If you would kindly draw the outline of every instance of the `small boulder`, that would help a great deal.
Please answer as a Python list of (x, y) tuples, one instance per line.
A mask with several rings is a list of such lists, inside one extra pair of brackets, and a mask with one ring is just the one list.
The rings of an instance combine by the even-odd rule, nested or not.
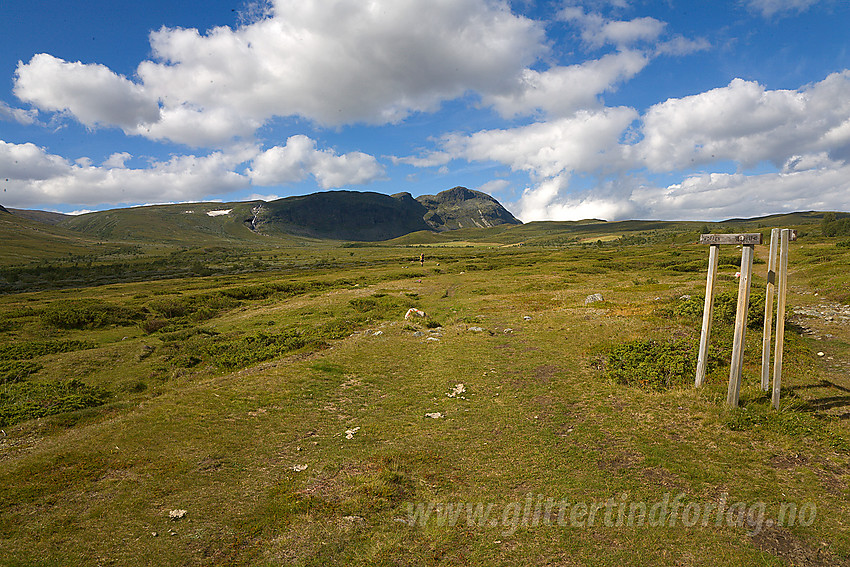
[(446, 394), (449, 398), (462, 397), (460, 396), (466, 392), (465, 384), (461, 383), (457, 383), (452, 390)]
[(596, 293), (586, 297), (584, 303), (586, 305), (597, 302), (601, 302), (605, 300), (604, 299), (601, 293)]

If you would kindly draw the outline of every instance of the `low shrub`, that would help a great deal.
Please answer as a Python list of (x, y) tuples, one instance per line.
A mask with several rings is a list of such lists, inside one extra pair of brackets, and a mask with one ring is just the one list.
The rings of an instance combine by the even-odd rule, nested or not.
[[(634, 341), (617, 345), (609, 350), (604, 367), (607, 378), (619, 384), (634, 386), (657, 391), (664, 391), (673, 388), (692, 384), (695, 376), (698, 353), (697, 345), (687, 340), (673, 340), (666, 342), (659, 342), (651, 339)], [(710, 355), (707, 366), (707, 372), (717, 365), (718, 357)]]
[(165, 319), (153, 317), (145, 320), (141, 322), (139, 326), (145, 333), (150, 334), (158, 331), (162, 329), (168, 325), (168, 321)]
[(74, 379), (67, 381), (35, 382), (21, 382), (10, 384), (0, 390), (0, 426), (8, 426), (31, 419), (102, 405), (110, 398), (109, 392), (101, 388), (89, 386), (78, 380)]
[(41, 318), (44, 323), (62, 329), (90, 329), (99, 328), (109, 325), (118, 325), (122, 326), (131, 325), (141, 318), (142, 314), (138, 311), (93, 300), (59, 300), (51, 303), (42, 311)]
[(219, 292), (204, 294), (189, 297), (173, 296), (164, 297), (150, 301), (147, 305), (147, 309), (154, 314), (153, 319), (163, 318), (168, 319), (179, 319), (185, 317), (197, 322), (215, 317), (222, 311), (233, 308), (239, 305), (238, 300)]
[(36, 341), (14, 343), (7, 345), (0, 345), (0, 358), (10, 360), (25, 360), (45, 355), (62, 353), (95, 348), (96, 344), (92, 341), (84, 340), (70, 340), (66, 341), (46, 341), (42, 342)]
[(253, 335), (245, 336), (234, 339), (217, 339), (202, 342), (198, 345), (201, 353), (209, 356), (215, 365), (223, 369), (230, 370), (246, 367), (256, 363), (278, 357), (305, 347), (309, 342), (295, 329), (272, 334), (260, 332)]
[[(722, 292), (715, 295), (714, 304), (714, 315), (713, 322), (732, 325), (735, 321), (737, 308), (737, 293), (727, 292)], [(687, 299), (681, 300), (672, 308), (673, 315), (680, 318), (701, 321), (703, 314), (705, 297), (701, 295), (695, 295)], [(764, 289), (752, 288), (750, 298), (750, 302), (747, 315), (747, 325), (751, 328), (758, 328), (762, 326), (764, 321), (765, 297)]]
[(43, 365), (30, 361), (13, 360), (11, 361), (0, 361), (0, 383), (11, 383), (23, 381), (29, 376), (39, 371)]

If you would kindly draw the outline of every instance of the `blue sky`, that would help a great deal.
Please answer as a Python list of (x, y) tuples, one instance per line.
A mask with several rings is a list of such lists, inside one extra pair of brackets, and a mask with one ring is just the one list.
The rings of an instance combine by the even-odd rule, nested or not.
[(638, 1), (354, 0), (202, 1), (119, 3), (96, 0), (84, 3), (6, 0), (0, 6), (0, 205), (73, 212), (152, 203), (268, 199), (334, 189), (430, 194), (459, 185), (490, 192), (523, 221), (644, 218), (712, 220), (804, 210), (850, 210), (850, 3), (843, 0)]

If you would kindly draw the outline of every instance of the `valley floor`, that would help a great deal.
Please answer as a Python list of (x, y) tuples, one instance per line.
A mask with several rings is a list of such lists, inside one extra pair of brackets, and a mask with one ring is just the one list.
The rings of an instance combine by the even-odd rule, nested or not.
[[(758, 386), (761, 334), (758, 325), (749, 329), (740, 409), (725, 407), (731, 325), (715, 322), (715, 363), (704, 388), (694, 389), (691, 372), (701, 313), (688, 310), (704, 291), (705, 247), (667, 242), (625, 246), (614, 243), (573, 247), (336, 249), (321, 253), (350, 265), (95, 286), (0, 295), (0, 344), (7, 367), (0, 438), (0, 565), (850, 565), (850, 321), (846, 302), (848, 253), (823, 240), (801, 240), (792, 257), (782, 409), (774, 412)], [(613, 351), (622, 346), (629, 357), (660, 344), (678, 344), (667, 362), (642, 359), (630, 378), (615, 378)], [(735, 250), (720, 270), (720, 292), (735, 293)], [(763, 292), (765, 265), (757, 263), (754, 297)], [(410, 307), (427, 315), (404, 319)], [(64, 402), (71, 411), (49, 414)], [(597, 292), (604, 301), (584, 303)]]

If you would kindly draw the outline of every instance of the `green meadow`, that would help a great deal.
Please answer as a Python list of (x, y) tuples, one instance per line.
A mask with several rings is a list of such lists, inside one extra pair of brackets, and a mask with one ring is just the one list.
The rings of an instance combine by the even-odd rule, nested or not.
[[(0, 229), (0, 565), (850, 565), (850, 239), (825, 233), (818, 213), (724, 223), (605, 222), (545, 223), (415, 234), (380, 243), (322, 241), (283, 236), (243, 236), (235, 229), (165, 233), (154, 225), (142, 239), (103, 230), (101, 236), (24, 220)], [(775, 412), (759, 386), (767, 245), (757, 246), (740, 408), (725, 405), (740, 253), (734, 246), (722, 247), (708, 378), (700, 390), (693, 385), (709, 250), (697, 243), (699, 232), (764, 232), (773, 227), (796, 227), (801, 237), (791, 245), (781, 408)]]

